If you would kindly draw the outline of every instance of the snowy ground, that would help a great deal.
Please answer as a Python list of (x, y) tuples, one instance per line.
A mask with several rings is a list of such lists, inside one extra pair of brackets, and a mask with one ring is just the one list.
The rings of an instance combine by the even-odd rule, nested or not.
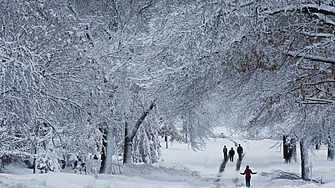
[[(116, 175), (99, 175), (98, 179), (87, 175), (77, 175), (68, 170), (61, 173), (53, 173), (32, 175), (30, 170), (26, 170), (15, 168), (10, 169), (12, 174), (0, 174), (0, 187), (3, 188), (223, 188), (244, 187), (244, 177), (238, 173), (244, 170), (247, 163), (253, 171), (257, 171), (257, 175), (253, 175), (251, 182), (251, 187), (256, 188), (268, 188), (272, 187), (285, 188), (331, 188), (335, 187), (335, 161), (326, 161), (326, 148), (324, 147), (313, 154), (310, 154), (310, 161), (313, 165), (312, 172), (313, 179), (322, 180), (324, 184), (320, 184), (298, 180), (278, 179), (272, 179), (283, 171), (300, 175), (300, 160), (287, 164), (283, 163), (281, 152), (280, 145), (275, 146), (277, 142), (272, 140), (265, 140), (257, 141), (220, 138), (209, 140), (206, 150), (196, 152), (189, 150), (187, 145), (183, 144), (174, 143), (168, 149), (162, 148), (163, 157), (163, 161), (153, 166), (143, 164), (139, 165), (121, 166), (115, 166), (114, 171), (119, 173), (121, 170), (122, 174)], [(229, 148), (233, 146), (236, 151), (235, 142), (242, 145), (246, 154), (241, 167), (241, 171), (236, 171), (236, 161), (227, 163), (225, 170), (222, 174), (218, 173), (219, 167), (222, 161), (222, 148), (224, 144)]]

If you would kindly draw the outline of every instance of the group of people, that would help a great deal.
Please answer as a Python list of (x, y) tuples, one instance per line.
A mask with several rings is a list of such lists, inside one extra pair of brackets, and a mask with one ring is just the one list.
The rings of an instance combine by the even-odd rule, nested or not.
[[(257, 172), (253, 172), (250, 168), (249, 165), (247, 165), (245, 170), (239, 174), (244, 175), (245, 175), (246, 187), (250, 187), (251, 174), (257, 174)], [(223, 148), (224, 160), (228, 160), (228, 156), (229, 154), (229, 159), (232, 163), (234, 158), (235, 152), (232, 146), (228, 153), (228, 151), (227, 146), (226, 148), (225, 144)], [(243, 149), (241, 145), (239, 144), (237, 148), (237, 152), (239, 157), (239, 160), (242, 160)]]
[[(232, 146), (230, 150), (229, 151), (229, 153), (227, 148), (225, 144), (223, 148), (224, 160), (227, 160), (228, 158), (228, 153), (229, 155), (229, 159), (232, 163), (234, 158), (235, 152), (233, 148)], [(237, 152), (239, 157), (239, 160), (242, 160), (243, 149), (241, 145), (239, 144), (237, 148)]]

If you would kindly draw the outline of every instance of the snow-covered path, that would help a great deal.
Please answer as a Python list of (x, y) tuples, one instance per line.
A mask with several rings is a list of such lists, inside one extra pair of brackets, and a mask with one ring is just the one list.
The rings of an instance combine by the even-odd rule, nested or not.
[[(275, 146), (277, 142), (272, 140), (265, 140), (257, 141), (221, 138), (208, 140), (207, 148), (203, 151), (194, 152), (185, 144), (174, 143), (168, 149), (162, 148), (163, 160), (159, 164), (151, 165), (147, 165), (143, 164), (131, 166), (121, 166), (122, 174), (116, 175), (100, 174), (98, 180), (90, 176), (73, 174), (73, 172), (41, 174), (32, 175), (30, 171), (20, 171), (13, 169), (13, 172), (17, 175), (0, 174), (0, 188), (18, 188), (22, 187), (27, 188), (222, 188), (245, 187), (244, 177), (238, 173), (243, 171), (246, 165), (250, 165), (250, 169), (259, 173), (252, 176), (251, 185), (254, 188), (268, 188), (272, 187), (285, 188), (312, 188), (316, 187), (327, 188), (331, 188), (335, 187), (335, 161), (326, 161), (326, 148), (322, 147), (322, 149), (312, 154), (310, 160), (313, 166), (313, 178), (318, 179), (322, 179), (326, 184), (321, 185), (309, 182), (298, 180), (277, 179), (271, 180), (272, 177), (282, 171), (293, 173), (300, 175), (300, 165), (299, 161), (288, 164), (284, 163), (282, 158), (280, 145)], [(237, 155), (234, 162), (228, 162), (223, 173), (219, 174), (219, 167), (223, 159), (222, 152), (223, 145), (236, 149), (234, 142), (241, 144), (244, 148), (246, 154), (242, 162), (241, 170), (236, 172)], [(114, 167), (118, 172), (118, 166)], [(219, 176), (219, 182), (215, 181)]]
[[(297, 162), (292, 162), (286, 165), (283, 161), (282, 156), (281, 146), (279, 142), (271, 140), (262, 140), (258, 141), (240, 140), (236, 138), (231, 139), (223, 138), (209, 140), (206, 150), (195, 152), (188, 150), (186, 145), (180, 145), (176, 144), (168, 149), (163, 149), (163, 156), (165, 156), (165, 164), (181, 163), (191, 169), (201, 172), (203, 176), (211, 180), (214, 178), (214, 181), (218, 175), (220, 182), (215, 183), (210, 187), (245, 187), (244, 177), (238, 173), (243, 172), (246, 165), (249, 165), (252, 170), (258, 172), (258, 174), (252, 176), (251, 185), (254, 187), (319, 187), (320, 185), (299, 180), (288, 180), (280, 179), (270, 180), (281, 171), (293, 173), (300, 176), (300, 168), (299, 151), (297, 158), (298, 158)], [(310, 161), (313, 166), (313, 179), (322, 180), (327, 183), (334, 181), (335, 169), (335, 165), (334, 161), (326, 161), (326, 148), (323, 148), (311, 155)], [(236, 152), (235, 142), (242, 145), (246, 154), (242, 162), (241, 171), (236, 171), (237, 154), (233, 163), (228, 160), (225, 170), (222, 174), (218, 173), (220, 165), (223, 159), (222, 150), (223, 145), (226, 145), (229, 150), (233, 146)], [(173, 157), (176, 153), (180, 153), (180, 155), (190, 157)], [(334, 186), (329, 184), (320, 187)]]

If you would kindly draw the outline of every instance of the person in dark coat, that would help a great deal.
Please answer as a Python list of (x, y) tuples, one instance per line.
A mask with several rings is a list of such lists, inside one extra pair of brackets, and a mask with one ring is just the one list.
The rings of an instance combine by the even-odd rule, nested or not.
[(239, 174), (244, 175), (245, 175), (246, 185), (246, 187), (250, 187), (251, 174), (257, 174), (257, 172), (252, 172), (252, 171), (249, 167), (249, 165), (247, 165), (245, 171), (242, 173)]
[(241, 147), (240, 143), (237, 149), (237, 151), (239, 158), (239, 160), (242, 160), (242, 156), (243, 150), (242, 145)]
[(223, 148), (224, 160), (227, 160), (228, 158), (228, 148), (227, 150), (226, 146), (225, 144)]
[(77, 159), (76, 161), (75, 159), (74, 164), (73, 170), (77, 167), (78, 163)]
[(234, 154), (235, 156), (235, 152), (232, 146), (231, 149), (229, 151), (229, 157), (231, 162), (233, 162)]

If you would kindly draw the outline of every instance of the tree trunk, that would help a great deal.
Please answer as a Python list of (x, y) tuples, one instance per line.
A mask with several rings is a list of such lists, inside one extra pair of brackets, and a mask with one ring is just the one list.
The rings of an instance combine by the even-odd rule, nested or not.
[(320, 149), (320, 145), (318, 144), (315, 145), (315, 150), (319, 150)]
[(295, 162), (297, 162), (297, 150), (296, 146), (297, 142), (296, 144), (296, 139), (292, 138), (294, 139), (291, 139), (292, 154), (292, 157)]
[(101, 160), (100, 173), (105, 173), (110, 174), (112, 173), (112, 169), (113, 149), (114, 143), (113, 132), (111, 128), (105, 128), (107, 129), (103, 130), (103, 138), (104, 142), (102, 143), (104, 148), (103, 148), (101, 156)]
[(126, 163), (132, 163), (131, 158), (132, 142), (128, 134), (128, 124), (126, 121), (125, 126), (125, 134), (124, 147), (123, 164)]
[(126, 122), (125, 128), (126, 126), (125, 133), (124, 150), (123, 163), (132, 163), (131, 159), (132, 149), (132, 143), (135, 136), (140, 126), (145, 119), (146, 117), (153, 108), (156, 105), (154, 104), (156, 103), (152, 102), (149, 107), (149, 108), (144, 111), (141, 116), (137, 121), (134, 127), (130, 133), (128, 133), (128, 126)]
[(36, 146), (34, 149), (34, 153), (33, 166), (33, 174), (35, 174), (37, 170), (37, 163), (36, 159), (37, 155), (36, 157), (37, 151)]
[(287, 153), (288, 150), (286, 140), (286, 135), (283, 135), (283, 158), (286, 160), (288, 154)]
[(332, 161), (334, 158), (335, 149), (332, 138), (331, 134), (328, 132), (328, 145), (327, 160), (328, 160)]
[(301, 173), (302, 179), (308, 181), (309, 179), (309, 168), (307, 167), (308, 163), (308, 149), (306, 144), (304, 140), (303, 140), (301, 141), (300, 142), (301, 159)]
[[(188, 143), (187, 132), (187, 120), (185, 119), (183, 122), (183, 130), (185, 137), (185, 143)], [(186, 115), (184, 116), (186, 119)]]
[(327, 160), (333, 161), (335, 152), (334, 150), (334, 146), (333, 145), (329, 143), (328, 145)]
[(107, 136), (108, 132), (107, 134), (108, 130), (106, 129), (100, 129), (100, 130), (103, 134), (103, 147), (101, 157), (101, 166), (99, 172), (101, 173), (105, 173), (106, 167), (106, 163), (107, 153), (106, 151), (108, 146), (107, 145)]
[(169, 136), (165, 135), (166, 148), (167, 150), (168, 148), (168, 137)]
[[(106, 138), (106, 148), (105, 153), (106, 151), (105, 168), (105, 173), (110, 174), (112, 174), (112, 168), (113, 162), (112, 164), (113, 149), (115, 142), (113, 135), (113, 132), (111, 128), (109, 126), (108, 128)], [(118, 160), (117, 158), (116, 160)]]

